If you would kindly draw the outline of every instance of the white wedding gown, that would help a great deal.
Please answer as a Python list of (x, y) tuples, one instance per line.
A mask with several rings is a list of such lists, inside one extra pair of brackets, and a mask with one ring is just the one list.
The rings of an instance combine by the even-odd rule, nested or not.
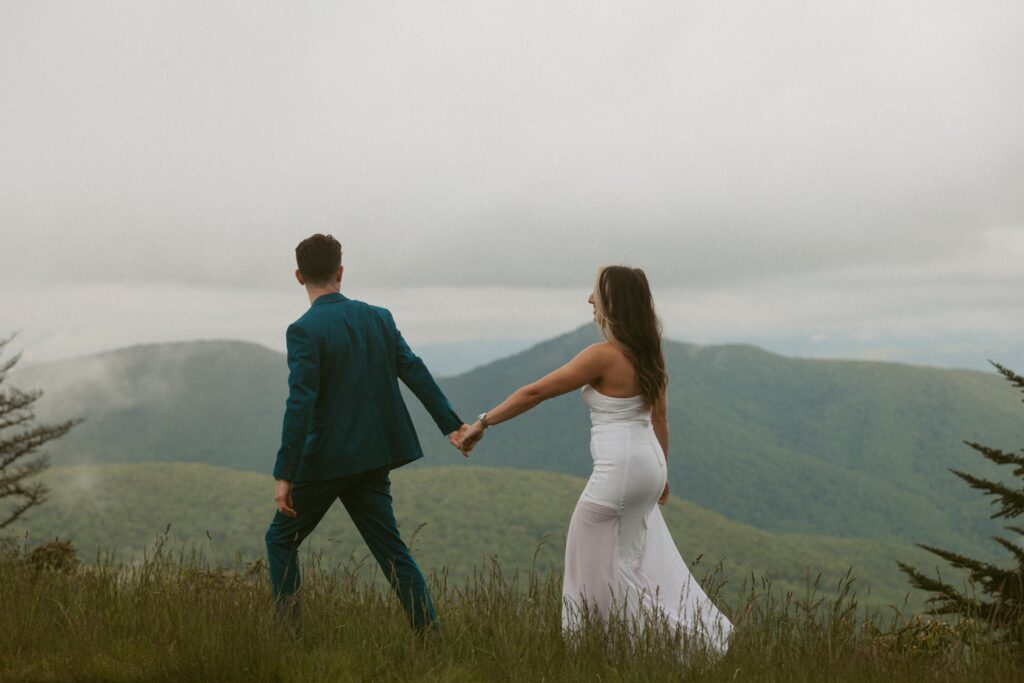
[(690, 647), (697, 645), (715, 652), (725, 652), (732, 625), (704, 593), (677, 550), (657, 504), (665, 486), (667, 474), (665, 456), (652, 427), (650, 410), (646, 408), (642, 397), (610, 398), (587, 384), (581, 393), (591, 412), (591, 451), (594, 470), (573, 513), (567, 536), (563, 593), (562, 626), (567, 632), (579, 627), (583, 603), (606, 619), (613, 611), (638, 625), (655, 613), (666, 619), (671, 627), (680, 629)]

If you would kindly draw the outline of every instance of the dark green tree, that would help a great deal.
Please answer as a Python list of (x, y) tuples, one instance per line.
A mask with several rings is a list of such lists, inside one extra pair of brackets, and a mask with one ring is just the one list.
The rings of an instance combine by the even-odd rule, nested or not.
[[(33, 507), (45, 501), (48, 491), (42, 483), (33, 479), (49, 465), (45, 455), (37, 455), (38, 449), (48, 442), (64, 435), (81, 420), (74, 419), (57, 424), (37, 424), (33, 406), (43, 393), (39, 391), (24, 391), (8, 385), (9, 374), (20, 359), (19, 353), (0, 363), (0, 503), (13, 503), (13, 507), (0, 509), (0, 529), (7, 527)], [(12, 339), (0, 340), (0, 358)]]
[[(939, 576), (932, 577), (907, 564), (898, 563), (901, 570), (908, 575), (911, 585), (933, 595), (928, 600), (937, 614), (954, 614), (981, 619), (994, 625), (1009, 629), (1019, 636), (1024, 628), (1024, 548), (1020, 544), (1020, 539), (1024, 538), (1024, 529), (1019, 526), (1004, 526), (1018, 537), (1015, 541), (998, 536), (993, 539), (1011, 553), (1016, 565), (1004, 567), (927, 545), (917, 544), (922, 548), (939, 557), (956, 569), (966, 571), (974, 590), (969, 594), (962, 592)], [(1012, 519), (1024, 514), (1024, 485), (1018, 488), (1011, 485), (982, 478), (957, 470), (949, 470), (972, 488), (977, 489), (994, 498), (991, 502), (999, 508), (990, 517)], [(974, 442), (963, 442), (993, 463), (1013, 466), (1012, 474), (1024, 484), (1024, 449), (1018, 454), (1003, 451)], [(1013, 385), (1024, 392), (1024, 378), (1001, 365), (993, 362), (994, 367)]]

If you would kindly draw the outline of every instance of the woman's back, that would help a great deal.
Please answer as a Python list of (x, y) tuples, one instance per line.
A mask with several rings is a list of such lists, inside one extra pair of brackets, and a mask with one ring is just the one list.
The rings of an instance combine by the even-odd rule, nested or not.
[(638, 396), (643, 392), (637, 379), (635, 367), (624, 352), (609, 342), (602, 342), (592, 347), (600, 350), (604, 369), (599, 380), (591, 382), (591, 386), (603, 395), (612, 398), (629, 398)]

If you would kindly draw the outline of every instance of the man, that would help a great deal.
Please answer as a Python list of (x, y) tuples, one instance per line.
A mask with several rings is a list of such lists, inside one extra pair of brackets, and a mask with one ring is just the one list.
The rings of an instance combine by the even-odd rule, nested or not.
[(388, 310), (344, 297), (339, 291), (343, 273), (341, 245), (330, 235), (315, 234), (296, 246), (296, 280), (306, 288), (311, 305), (308, 311), (286, 329), (289, 387), (280, 448), (274, 469), (277, 512), (266, 534), (272, 590), (277, 607), (297, 622), (300, 579), (297, 549), (336, 500), (340, 499), (419, 632), (435, 627), (436, 615), (422, 573), (401, 538), (393, 514), (388, 471), (424, 456), (399, 389), (400, 378), (424, 405), (441, 430), (457, 448), (463, 424), (421, 360), (408, 347)]

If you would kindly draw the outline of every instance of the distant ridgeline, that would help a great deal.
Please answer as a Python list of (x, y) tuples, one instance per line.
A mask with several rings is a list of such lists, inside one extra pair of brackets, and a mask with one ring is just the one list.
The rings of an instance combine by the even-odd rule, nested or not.
[[(995, 373), (929, 368), (887, 363), (786, 358), (749, 346), (704, 346), (667, 342), (671, 436), (669, 471), (673, 494), (741, 524), (776, 533), (807, 534), (884, 542), (870, 551), (845, 548), (842, 559), (859, 566), (872, 561), (876, 548), (909, 548), (915, 542), (938, 544), (964, 552), (991, 555), (996, 546), (984, 540), (992, 530), (987, 503), (946, 471), (949, 467), (978, 466), (963, 439), (1012, 448), (1020, 444), (1021, 424), (1007, 386)], [(15, 387), (44, 389), (40, 417), (84, 415), (88, 420), (48, 449), (54, 464), (188, 462), (268, 474), (273, 464), (287, 389), (284, 355), (252, 344), (233, 342), (194, 342), (144, 346), (24, 369), (11, 378)], [(407, 398), (428, 456), (404, 476), (412, 483), (424, 468), (452, 465), (467, 468), (494, 466), (586, 476), (589, 472), (589, 422), (580, 397), (571, 395), (550, 401), (525, 416), (490, 430), (468, 464), (449, 446), (414, 398)], [(566, 362), (598, 337), (592, 324), (507, 358), (440, 382), (464, 419), (493, 406), (511, 391)], [(576, 487), (556, 511), (555, 529), (566, 523), (583, 481), (559, 479)], [(206, 501), (212, 519), (234, 520), (212, 490)], [(472, 517), (489, 504), (490, 498), (469, 496), (459, 512)], [(697, 530), (673, 527), (681, 548), (688, 551), (687, 536)], [(512, 524), (528, 511), (509, 505), (505, 523)], [(493, 538), (495, 553), (503, 544), (499, 534)], [(978, 471), (979, 476), (999, 476), (996, 471)]]

